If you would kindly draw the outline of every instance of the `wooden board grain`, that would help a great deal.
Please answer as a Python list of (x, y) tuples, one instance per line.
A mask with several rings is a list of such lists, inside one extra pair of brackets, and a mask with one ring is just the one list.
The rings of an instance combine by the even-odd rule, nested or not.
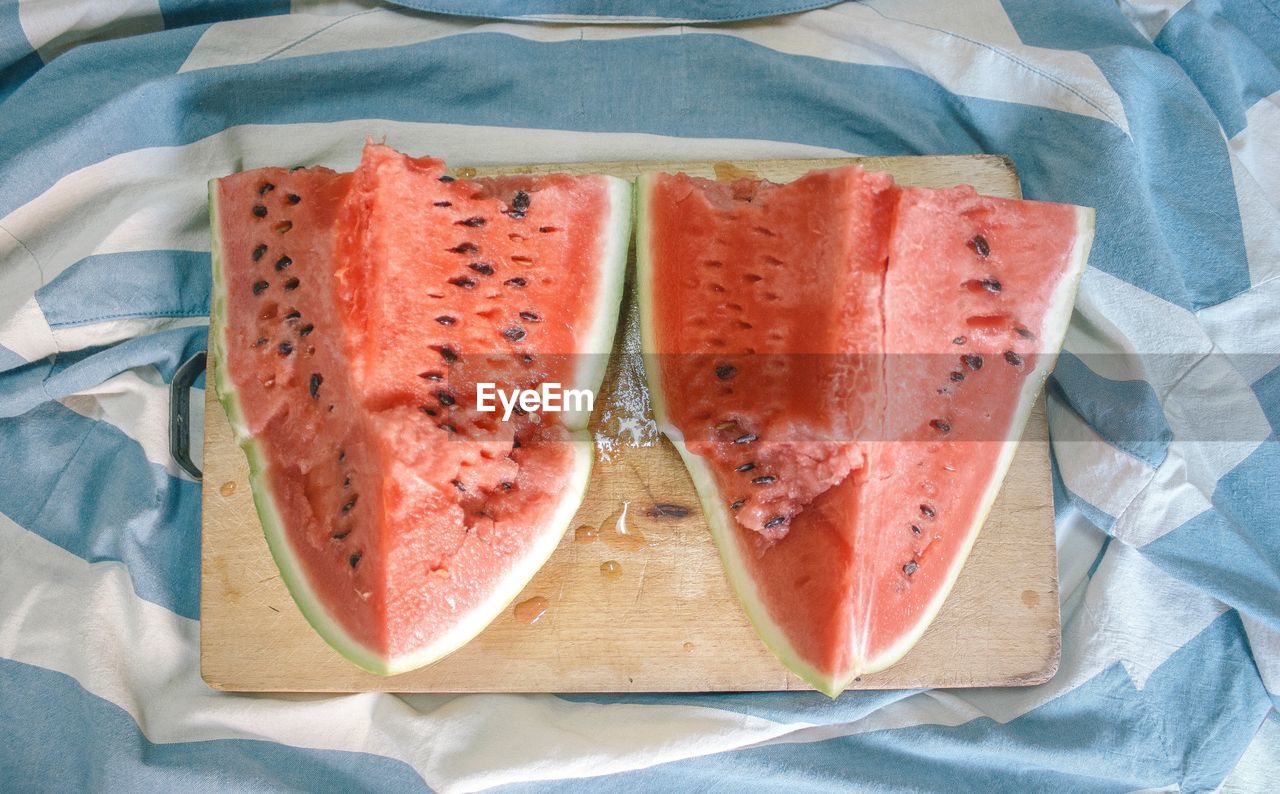
[[(542, 692), (803, 690), (808, 686), (782, 668), (754, 634), (726, 581), (690, 480), (673, 448), (643, 423), (620, 439), (620, 424), (643, 397), (634, 332), (634, 303), (629, 285), (615, 354), (597, 402), (596, 432), (605, 442), (582, 506), (559, 548), (514, 603), (545, 597), (548, 611), (534, 624), (522, 621), (510, 607), (470, 644), (430, 667), (388, 678), (367, 674), (342, 659), (310, 628), (285, 589), (267, 549), (249, 492), (246, 464), (212, 388), (206, 388), (201, 601), (201, 666), (204, 679), (214, 688), (238, 691)], [(1034, 684), (1048, 679), (1057, 669), (1060, 647), (1056, 554), (1047, 434), (1042, 400), (1033, 414), (1005, 485), (954, 589), (922, 640), (897, 666), (854, 682), (853, 688), (961, 687)], [(892, 173), (900, 183), (933, 186), (971, 184), (989, 195), (1019, 197), (1018, 177), (1008, 159), (986, 156), (801, 160), (593, 163), (456, 169), (459, 176), (552, 171), (607, 173), (629, 178), (649, 169), (677, 170), (726, 180), (749, 174), (785, 182), (811, 169), (855, 162)], [(575, 538), (575, 527), (592, 527), (596, 539), (584, 543)], [(612, 578), (601, 571), (607, 561), (621, 568)], [(626, 535), (616, 531), (624, 508)]]

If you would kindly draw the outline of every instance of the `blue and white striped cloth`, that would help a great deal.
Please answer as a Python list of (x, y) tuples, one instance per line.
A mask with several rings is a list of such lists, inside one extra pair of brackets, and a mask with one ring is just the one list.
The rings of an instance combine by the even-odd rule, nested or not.
[[(962, 3), (880, 0), (831, 6), (799, 0), (532, 0), (414, 0), (395, 7), (350, 0), (0, 0), (0, 729), (0, 789), (474, 790), (486, 787), (623, 790), (1266, 790), (1280, 784), (1280, 131), (1280, 7), (1275, 0), (972, 0)], [(199, 488), (168, 457), (166, 390), (178, 363), (205, 345), (210, 285), (205, 180), (242, 168), (303, 162), (351, 168), (365, 137), (466, 163), (995, 152), (1015, 158), (1027, 196), (1097, 207), (1097, 240), (1051, 395), (1065, 644), (1061, 672), (1047, 685), (1021, 689), (848, 693), (834, 702), (818, 694), (622, 696), (244, 696), (210, 691), (198, 673)]]

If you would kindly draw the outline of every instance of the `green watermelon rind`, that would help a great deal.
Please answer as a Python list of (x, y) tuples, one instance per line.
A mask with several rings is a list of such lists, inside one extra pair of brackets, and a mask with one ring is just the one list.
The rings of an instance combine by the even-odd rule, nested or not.
[[(859, 676), (881, 671), (898, 662), (917, 643), (949, 595), (998, 494), (1018, 446), (1017, 440), (1007, 443), (999, 459), (990, 485), (983, 495), (977, 519), (969, 529), (967, 542), (954, 559), (944, 582), (917, 624), (890, 648), (841, 677), (828, 676), (798, 655), (779, 625), (770, 616), (740, 555), (734, 520), (725, 507), (712, 471), (701, 456), (689, 451), (679, 430), (671, 423), (667, 415), (660, 373), (652, 356), (656, 348), (653, 326), (652, 266), (648, 202), (652, 185), (659, 173), (642, 174), (637, 181), (636, 217), (637, 291), (640, 319), (641, 346), (644, 354), (646, 376), (655, 422), (676, 449), (689, 472), (729, 582), (753, 627), (764, 644), (784, 666), (819, 691), (834, 698)], [(1046, 350), (1060, 351), (1093, 238), (1094, 214), (1091, 208), (1077, 207), (1077, 234), (1070, 261), (1050, 303), (1055, 309), (1045, 318), (1043, 337)], [(1056, 355), (1041, 355), (1031, 375), (1024, 382), (1012, 426), (1018, 432), (1012, 437), (1020, 438), (1036, 401), (1056, 361)]]
[[(219, 235), (220, 223), (217, 198), (217, 179), (209, 182), (212, 279), (209, 344), (216, 393), (238, 443), (247, 457), (251, 491), (267, 545), (290, 595), (309, 624), (339, 654), (364, 671), (388, 677), (420, 668), (452, 653), (484, 630), (519, 594), (558, 547), (586, 493), (594, 458), (594, 446), (586, 427), (591, 416), (566, 413), (563, 418), (573, 437), (574, 465), (550, 523), (560, 531), (544, 533), (518, 566), (508, 573), (493, 593), (428, 648), (388, 659), (355, 639), (331, 616), (310, 585), (306, 573), (293, 551), (269, 486), (268, 462), (244, 421), (238, 393), (228, 377), (226, 362), (226, 281)], [(575, 374), (575, 387), (597, 391), (601, 385), (620, 310), (632, 219), (632, 188), (627, 181), (606, 176), (610, 183), (610, 220), (605, 226), (606, 244), (599, 263), (601, 275), (598, 304), (607, 307), (600, 311), (583, 347), (589, 354)]]

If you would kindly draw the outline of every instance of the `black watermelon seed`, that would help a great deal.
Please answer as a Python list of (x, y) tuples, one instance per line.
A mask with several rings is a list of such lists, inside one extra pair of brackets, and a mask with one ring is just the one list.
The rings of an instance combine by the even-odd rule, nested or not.
[(759, 437), (753, 433), (747, 433), (734, 439), (732, 443), (737, 444), (747, 444), (755, 442)]
[(356, 552), (351, 554), (348, 560), (351, 568), (355, 569), (358, 565), (361, 560), (362, 556), (362, 552)]
[(530, 204), (530, 197), (528, 193), (524, 191), (517, 191), (512, 200), (508, 214), (512, 217), (523, 217), (529, 208)]
[(494, 274), (494, 269), (490, 264), (483, 262), (474, 262), (467, 265), (470, 269), (482, 275), (488, 276)]
[(459, 360), (459, 356), (457, 352), (450, 347), (446, 346), (441, 346), (439, 351), (444, 361), (448, 363), (452, 363)]
[(288, 322), (295, 320), (300, 319), (301, 315), (300, 311), (294, 309), (289, 312), (283, 316), (283, 319)]
[(503, 330), (503, 336), (513, 342), (517, 342), (521, 340), (526, 336), (526, 331), (518, 326), (514, 326)]
[(736, 367), (728, 364), (720, 364), (715, 367), (715, 373), (718, 379), (723, 380), (727, 380), (733, 378), (737, 372)]
[(1022, 326), (1017, 326), (1015, 329), (1016, 333), (1023, 338), (1028, 339), (1034, 339), (1035, 337), (1033, 333), (1028, 329)]
[(306, 324), (300, 328), (298, 332), (300, 336), (305, 337), (314, 331), (314, 324)]
[(420, 411), (426, 415), (431, 417), (435, 417), (439, 414), (436, 410), (428, 406), (422, 405), (424, 406), (419, 406)]
[(528, 412), (520, 406), (516, 405), (513, 409), (513, 413), (518, 416), (525, 416)]
[(519, 317), (524, 320), (530, 322), (540, 322), (541, 319), (539, 315), (530, 311), (525, 310), (519, 312)]
[(463, 276), (458, 276), (448, 280), (448, 283), (466, 289), (471, 289), (476, 286), (476, 282), (471, 278)]
[(287, 356), (291, 354), (294, 349), (292, 344), (289, 341), (279, 342), (278, 349), (280, 355)]
[(442, 325), (452, 325), (457, 321), (454, 317), (446, 315), (442, 315), (435, 318), (436, 322)]
[(269, 182), (264, 182), (259, 186), (258, 191), (258, 195), (264, 195), (269, 192), (275, 189), (275, 185)]
[(266, 206), (259, 204), (252, 207), (252, 214), (258, 218), (262, 218), (266, 216), (268, 212)]
[(451, 484), (460, 492), (465, 492), (466, 488), (464, 484), (458, 479), (451, 480)]
[(437, 207), (448, 207), (452, 206), (452, 202), (446, 200), (442, 201), (436, 201), (432, 204)]
[(342, 485), (343, 488), (347, 488), (350, 486), (351, 480), (350, 474), (344, 477)]
[(996, 279), (992, 278), (987, 278), (979, 281), (980, 286), (993, 294), (1001, 292), (1002, 287), (1001, 283)]
[(442, 423), (438, 426), (442, 429), (451, 434), (456, 434), (457, 430), (456, 427), (449, 423)]
[(752, 484), (761, 485), (773, 484), (777, 480), (776, 476), (770, 475), (763, 475), (754, 478), (751, 480)]
[(523, 288), (527, 285), (527, 281), (521, 277), (513, 277), (503, 282), (507, 285), (519, 288)]
[(342, 505), (341, 512), (344, 515), (348, 514), (355, 506), (358, 500), (358, 495), (353, 495), (347, 502)]
[(447, 183), (455, 181), (455, 177), (448, 175), (443, 175), (438, 177), (438, 181), (442, 182)]
[(953, 338), (952, 342), (957, 345), (961, 345), (965, 344), (967, 340), (965, 336), (958, 336)]
[(531, 363), (534, 361), (534, 357), (529, 354), (525, 354), (521, 357), (525, 363)]
[(463, 242), (447, 250), (450, 252), (460, 254), (476, 253), (480, 250), (474, 243), (468, 242)]
[(319, 388), (323, 381), (322, 375), (318, 373), (314, 373), (310, 376), (309, 387), (310, 394), (313, 399), (318, 399)]
[(953, 382), (959, 382), (963, 381), (965, 377), (963, 372), (957, 370), (950, 373), (950, 380)]
[(297, 277), (291, 277), (284, 282), (283, 286), (284, 292), (289, 292), (295, 289), (299, 286), (300, 282)]
[(299, 203), (301, 199), (299, 195), (291, 193), (286, 194), (286, 201), (290, 204), (295, 205)]
[(344, 461), (346, 456), (345, 451), (340, 449), (338, 452), (338, 461), (340, 462)]
[(252, 285), (252, 290), (254, 295), (259, 295), (270, 286), (268, 282), (264, 280), (259, 280)]
[(921, 504), (919, 507), (921, 513), (924, 517), (931, 518), (935, 516), (936, 512), (932, 506), (927, 504)]
[(981, 234), (977, 234), (967, 243), (980, 257), (985, 258), (990, 255), (990, 250), (988, 242)]
[(341, 531), (335, 533), (331, 535), (331, 539), (340, 541), (348, 537), (351, 533), (351, 529), (348, 528)]
[(508, 481), (504, 481), (500, 483), (501, 490), (506, 491), (511, 490), (514, 486), (513, 482)]
[(914, 561), (910, 561), (903, 566), (903, 570), (906, 575), (910, 576), (914, 574), (918, 568), (918, 564)]
[(279, 258), (275, 264), (275, 270), (279, 272), (284, 270), (292, 265), (293, 261), (291, 257), (286, 255)]
[(267, 343), (268, 339), (265, 337), (260, 337), (255, 341), (254, 346), (261, 346)]
[(748, 472), (756, 468), (756, 464), (753, 462), (749, 462), (741, 465), (735, 468), (735, 471), (741, 473)]
[(252, 256), (253, 261), (259, 261), (269, 248), (266, 244), (259, 244), (253, 249)]
[(473, 228), (484, 226), (486, 222), (485, 218), (481, 216), (473, 216), (459, 221), (455, 221), (455, 225), (460, 225)]
[(435, 395), (438, 401), (445, 406), (453, 406), (456, 402), (455, 396), (446, 390), (440, 390), (435, 393)]
[(774, 516), (762, 526), (767, 529), (777, 526), (785, 522), (786, 518), (782, 516)]
[(951, 432), (951, 427), (948, 422), (938, 419), (934, 419), (929, 422), (930, 427), (944, 434)]
[(922, 534), (922, 529), (917, 525), (912, 524), (910, 528), (913, 534), (918, 535)]
[(419, 378), (420, 377), (426, 380), (430, 380), (437, 381), (442, 379), (442, 374), (437, 372), (424, 372), (419, 374)]
[(960, 357), (962, 361), (970, 370), (977, 371), (982, 368), (983, 362), (982, 356), (975, 354), (966, 354)]
[(1011, 350), (1004, 351), (1004, 359), (1011, 365), (1018, 367), (1022, 366), (1023, 362), (1023, 358), (1017, 353)]
[(746, 499), (738, 499), (730, 504), (730, 509), (737, 510), (741, 508), (745, 503)]

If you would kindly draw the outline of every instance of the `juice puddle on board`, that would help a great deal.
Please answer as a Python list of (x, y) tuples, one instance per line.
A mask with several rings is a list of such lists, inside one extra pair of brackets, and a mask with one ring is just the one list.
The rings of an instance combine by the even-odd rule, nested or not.
[(549, 602), (545, 597), (536, 596), (516, 604), (513, 611), (515, 619), (523, 623), (531, 625), (537, 622), (545, 615), (549, 608)]

